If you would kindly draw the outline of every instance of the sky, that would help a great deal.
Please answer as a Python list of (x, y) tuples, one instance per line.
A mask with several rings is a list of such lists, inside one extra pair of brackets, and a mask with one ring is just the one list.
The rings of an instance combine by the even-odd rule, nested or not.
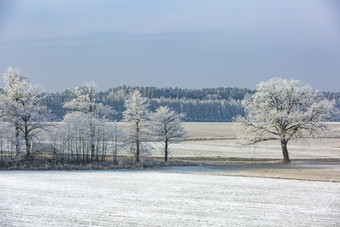
[[(78, 86), (88, 81), (96, 81), (99, 90), (104, 90), (121, 85), (192, 88), (238, 87), (254, 89), (256, 84), (274, 77), (299, 79), (304, 83), (308, 83), (315, 89), (340, 92), (340, 1), (332, 0), (162, 0), (0, 0), (0, 74), (4, 73), (8, 67), (17, 67), (33, 82), (43, 85), (46, 91), (55, 92)], [(1, 80), (0, 87), (5, 86)]]

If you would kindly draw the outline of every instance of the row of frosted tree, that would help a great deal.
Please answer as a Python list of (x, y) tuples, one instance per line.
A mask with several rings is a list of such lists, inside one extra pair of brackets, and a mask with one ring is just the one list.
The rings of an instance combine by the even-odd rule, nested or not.
[[(39, 140), (51, 146), (48, 150), (54, 161), (64, 161), (78, 163), (86, 163), (96, 161), (108, 161), (108, 154), (116, 162), (118, 150), (123, 149), (134, 154), (136, 162), (140, 161), (141, 155), (152, 149), (152, 145), (156, 143), (162, 143), (164, 148), (164, 158), (167, 162), (169, 143), (185, 139), (185, 132), (181, 124), (182, 115), (176, 113), (167, 106), (161, 106), (150, 112), (150, 100), (146, 98), (137, 90), (132, 91), (128, 94), (118, 92), (112, 96), (122, 97), (124, 104), (124, 109), (122, 113), (122, 122), (118, 128), (118, 113), (110, 106), (97, 100), (98, 94), (94, 83), (88, 83), (75, 89), (72, 93), (72, 98), (64, 102), (63, 107), (68, 110), (62, 121), (49, 123), (52, 115), (42, 103), (45, 95), (39, 86), (32, 85), (22, 73), (15, 69), (9, 68), (3, 77), (6, 86), (0, 92), (0, 117), (1, 121), (0, 134), (0, 151), (2, 160), (4, 153), (20, 155), (22, 153), (29, 157), (34, 149), (35, 142)], [(239, 115), (236, 120), (241, 126), (240, 132), (248, 139), (250, 144), (273, 140), (280, 142), (284, 163), (290, 163), (287, 145), (290, 141), (308, 136), (316, 137), (322, 134), (327, 128), (325, 121), (339, 117), (339, 111), (336, 107), (336, 99), (330, 100), (321, 92), (313, 90), (308, 84), (304, 84), (297, 80), (289, 80), (274, 78), (264, 82), (258, 83), (256, 93), (246, 95), (241, 103), (246, 115)], [(212, 104), (210, 111), (217, 111)], [(193, 107), (186, 111), (196, 111)], [(163, 98), (163, 104), (167, 98)], [(185, 106), (180, 106), (181, 110)]]
[(1, 121), (0, 140), (1, 159), (6, 155), (18, 155), (23, 154), (29, 157), (37, 144), (45, 144), (45, 149), (54, 161), (63, 161), (71, 163), (85, 163), (111, 160), (116, 162), (119, 149), (127, 150), (133, 154), (136, 161), (140, 161), (141, 154), (151, 150), (154, 143), (162, 143), (164, 148), (164, 160), (167, 161), (169, 144), (184, 139), (186, 134), (182, 126), (181, 115), (176, 113), (167, 106), (161, 106), (153, 112), (149, 111), (149, 100), (143, 97), (138, 90), (131, 92), (124, 101), (123, 123), (117, 123), (117, 112), (112, 108), (97, 101), (97, 94), (95, 82), (88, 83), (74, 89), (71, 100), (64, 103), (63, 107), (68, 111), (61, 122), (51, 122), (53, 115), (42, 103), (45, 95), (41, 87), (31, 84), (25, 76), (17, 69), (9, 68), (3, 76), (5, 85), (0, 94)]

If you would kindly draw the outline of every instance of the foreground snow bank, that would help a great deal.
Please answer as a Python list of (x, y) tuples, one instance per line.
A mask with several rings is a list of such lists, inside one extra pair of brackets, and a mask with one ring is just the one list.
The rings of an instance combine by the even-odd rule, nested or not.
[(202, 171), (184, 171), (180, 167), (178, 173), (174, 167), (169, 170), (136, 171), (132, 170), (121, 171), (49, 171), (45, 172), (19, 171), (0, 171), (0, 226), (118, 226), (198, 226), (202, 225), (225, 226), (340, 226), (340, 187), (339, 183), (239, 177), (210, 175), (204, 167), (191, 167), (195, 169), (202, 168)]

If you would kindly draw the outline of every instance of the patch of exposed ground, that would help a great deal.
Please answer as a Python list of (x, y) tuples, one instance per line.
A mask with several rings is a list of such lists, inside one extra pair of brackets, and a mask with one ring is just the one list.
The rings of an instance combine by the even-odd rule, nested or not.
[[(281, 159), (273, 159), (233, 158), (211, 157), (178, 157), (173, 160), (179, 165), (155, 166), (155, 168), (161, 168), (165, 167), (168, 171), (173, 169), (182, 173), (190, 174), (194, 173), (199, 174), (213, 175), (230, 176), (255, 177), (268, 178), (286, 179), (297, 180), (317, 181), (328, 182), (340, 182), (340, 159), (334, 158), (294, 159), (290, 164), (283, 163)], [(158, 157), (149, 157), (143, 160), (156, 160)], [(182, 168), (180, 166), (180, 162), (184, 164)]]
[[(206, 171), (199, 170), (197, 173), (210, 175), (233, 176), (252, 177), (271, 178), (312, 181), (333, 182), (340, 182), (340, 160), (324, 160), (321, 159), (317, 160), (296, 160), (288, 164), (286, 164), (276, 160), (240, 160), (226, 161), (222, 162), (220, 161), (210, 162), (212, 161), (205, 162)], [(191, 173), (195, 172), (195, 168), (191, 168), (191, 171), (183, 171), (183, 173)], [(189, 168), (183, 167), (185, 169)]]

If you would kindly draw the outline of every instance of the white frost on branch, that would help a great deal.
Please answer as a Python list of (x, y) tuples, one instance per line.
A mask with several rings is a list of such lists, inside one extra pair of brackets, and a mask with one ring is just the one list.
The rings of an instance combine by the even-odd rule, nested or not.
[(321, 92), (313, 90), (309, 85), (306, 85), (297, 80), (287, 80), (278, 78), (274, 78), (257, 85), (257, 91), (252, 95), (246, 95), (242, 103), (246, 113), (246, 117), (238, 117), (237, 121), (243, 124), (242, 133), (250, 137), (250, 143), (256, 143), (271, 140), (277, 140), (281, 142), (281, 146), (284, 154), (284, 161), (290, 162), (288, 155), (287, 144), (290, 140), (300, 138), (308, 134), (314, 136), (322, 132), (326, 127), (324, 122), (332, 116), (335, 112), (334, 106), (336, 102), (327, 100), (321, 96)]
[[(114, 116), (114, 110), (110, 107), (97, 102), (96, 99), (97, 92), (96, 91), (96, 85), (93, 81), (85, 84), (84, 85), (76, 88), (74, 92), (76, 97), (70, 101), (64, 104), (64, 107), (73, 110), (64, 116), (64, 121), (72, 127), (78, 129), (75, 131), (78, 137), (84, 137), (84, 141), (89, 141), (89, 144), (91, 156), (91, 162), (94, 158), (96, 154), (98, 160), (98, 152), (96, 149), (98, 141), (99, 134), (103, 134), (107, 131), (104, 127), (108, 127), (106, 123), (108, 122), (110, 117)], [(105, 137), (105, 141), (107, 141)]]
[(123, 127), (123, 131), (125, 135), (125, 143), (128, 148), (135, 156), (137, 162), (139, 162), (141, 152), (146, 152), (150, 149), (146, 142), (150, 142), (151, 139), (150, 134), (149, 113), (148, 108), (149, 104), (146, 98), (143, 98), (140, 92), (137, 90), (130, 94), (130, 98), (126, 100), (124, 105), (126, 109), (123, 113), (123, 122), (125, 122)]
[(151, 115), (152, 127), (152, 133), (154, 136), (156, 141), (162, 142), (164, 145), (164, 153), (166, 162), (168, 158), (168, 147), (170, 143), (182, 141), (186, 136), (186, 132), (183, 127), (181, 119), (182, 115), (177, 114), (172, 110), (168, 107), (160, 106), (156, 111), (156, 112)]
[(21, 145), (21, 137), (25, 141), (26, 153), (30, 155), (30, 148), (32, 140), (36, 137), (36, 132), (40, 129), (45, 129), (47, 123), (45, 123), (47, 111), (46, 107), (40, 104), (44, 96), (42, 86), (32, 85), (24, 75), (19, 70), (9, 67), (3, 77), (5, 86), (0, 95), (1, 118), (3, 121), (11, 123), (14, 127), (16, 136), (15, 141), (16, 152), (19, 153)]

